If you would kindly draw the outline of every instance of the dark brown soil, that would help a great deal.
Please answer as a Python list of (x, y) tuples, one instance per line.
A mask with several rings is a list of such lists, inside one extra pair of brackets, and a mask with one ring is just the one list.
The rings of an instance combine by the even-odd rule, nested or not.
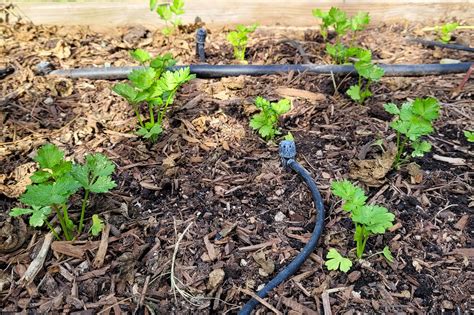
[[(93, 198), (87, 215), (99, 214), (112, 226), (104, 265), (97, 269), (93, 263), (98, 248), (84, 250), (83, 258), (75, 258), (50, 250), (43, 267), (30, 284), (26, 286), (20, 279), (40, 249), (47, 231), (29, 228), (25, 244), (14, 252), (2, 254), (0, 260), (0, 309), (4, 312), (57, 313), (88, 313), (211, 314), (235, 313), (249, 298), (239, 288), (255, 291), (292, 260), (309, 238), (314, 225), (315, 212), (309, 192), (298, 176), (281, 168), (276, 142), (265, 143), (248, 126), (253, 100), (258, 95), (274, 100), (281, 98), (276, 89), (282, 87), (321, 93), (324, 99), (317, 101), (302, 97), (294, 99), (292, 110), (281, 119), (283, 133), (291, 131), (297, 144), (299, 161), (314, 177), (323, 196), (327, 213), (324, 232), (314, 253), (293, 278), (272, 292), (267, 301), (283, 313), (300, 314), (321, 313), (329, 310), (336, 314), (371, 313), (412, 313), (469, 312), (472, 286), (473, 174), (472, 145), (465, 140), (462, 130), (473, 129), (472, 78), (457, 97), (450, 96), (464, 75), (433, 76), (418, 78), (384, 78), (374, 86), (374, 96), (363, 106), (354, 103), (344, 94), (349, 78), (335, 78), (341, 85), (339, 93), (335, 93), (331, 76), (295, 74), (210, 80), (196, 79), (181, 90), (166, 124), (166, 130), (156, 144), (147, 143), (133, 135), (135, 124), (133, 112), (125, 101), (110, 91), (114, 82), (64, 79), (35, 75), (34, 70), (39, 61), (47, 61), (60, 68), (110, 64), (116, 66), (131, 64), (128, 51), (139, 46), (154, 53), (170, 52), (183, 64), (195, 62), (192, 32), (177, 34), (168, 45), (159, 32), (134, 28), (122, 28), (104, 33), (81, 27), (73, 28), (0, 24), (4, 39), (0, 47), (1, 67), (12, 66), (16, 71), (0, 81), (0, 207), (0, 228), (10, 222), (7, 214), (10, 208), (19, 205), (17, 198), (25, 188), (20, 179), (27, 176), (35, 150), (43, 143), (52, 142), (64, 149), (69, 157), (80, 161), (88, 152), (103, 152), (118, 166), (114, 178), (118, 185), (111, 193)], [(433, 151), (417, 161), (422, 170), (422, 180), (415, 183), (405, 168), (390, 172), (380, 187), (365, 187), (371, 201), (385, 206), (396, 215), (396, 225), (390, 232), (369, 239), (366, 259), (355, 263), (348, 274), (327, 270), (323, 264), (327, 251), (333, 247), (354, 259), (353, 225), (329, 189), (331, 181), (348, 177), (349, 164), (367, 143), (393, 134), (388, 125), (391, 117), (383, 111), (382, 104), (427, 96), (437, 97), (443, 108), (432, 137)], [(402, 36), (411, 36), (420, 29), (419, 25), (381, 25), (362, 32), (359, 41), (374, 52), (374, 58), (389, 63), (435, 63), (444, 58), (472, 61), (472, 55), (463, 52), (426, 49), (408, 44)], [(329, 62), (314, 31), (262, 28), (252, 38), (248, 52), (249, 63), (301, 63), (302, 58), (293, 47), (281, 42), (285, 37), (300, 41), (313, 63)], [(208, 43), (209, 63), (232, 63), (231, 49), (222, 30), (211, 30)], [(259, 274), (259, 266), (252, 256), (259, 249), (258, 245), (271, 241), (263, 250), (266, 258), (275, 264), (275, 273), (266, 278)], [(210, 273), (219, 269), (225, 273), (222, 283), (213, 288), (209, 284)], [(379, 255), (371, 255), (382, 250), (385, 245), (389, 246), (395, 258), (393, 263), (388, 263)], [(170, 272), (172, 263), (179, 288), (194, 297), (186, 297), (173, 290)], [(464, 159), (462, 166), (440, 161), (436, 156)], [(71, 212), (79, 214), (80, 199), (72, 199)], [(178, 237), (190, 225), (173, 258)], [(224, 238), (215, 237), (230, 227), (230, 232)], [(283, 221), (274, 220), (280, 211), (285, 217)], [(259, 305), (259, 314), (271, 312)], [(82, 240), (99, 241), (84, 235)]]

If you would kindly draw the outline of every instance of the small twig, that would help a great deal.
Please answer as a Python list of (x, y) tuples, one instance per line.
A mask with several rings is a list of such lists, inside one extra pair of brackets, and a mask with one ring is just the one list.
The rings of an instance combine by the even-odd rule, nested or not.
[(283, 313), (279, 311), (265, 300), (261, 298), (253, 292), (249, 290), (243, 288), (239, 288), (239, 291), (250, 296), (272, 311), (277, 315), (283, 315)]
[(93, 266), (98, 269), (99, 268), (101, 268), (104, 262), (105, 256), (107, 251), (109, 240), (109, 235), (111, 226), (107, 223), (105, 228), (102, 232), (101, 240), (97, 252), (96, 256), (93, 262)]
[(34, 260), (31, 262), (26, 271), (20, 280), (24, 284), (28, 284), (32, 282), (35, 278), (38, 273), (42, 268), (44, 264), (47, 255), (51, 246), (52, 241), (54, 237), (52, 232), (46, 234), (41, 248)]

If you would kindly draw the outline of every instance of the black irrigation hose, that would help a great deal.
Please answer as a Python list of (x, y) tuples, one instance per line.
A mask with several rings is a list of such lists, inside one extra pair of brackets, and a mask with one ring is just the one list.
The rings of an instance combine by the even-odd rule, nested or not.
[[(215, 78), (244, 75), (257, 76), (293, 72), (303, 72), (315, 74), (322, 74), (357, 75), (353, 65), (328, 65), (306, 64), (291, 64), (281, 65), (277, 64), (267, 65), (219, 65), (198, 64), (194, 65), (189, 65), (191, 72), (202, 78)], [(416, 76), (435, 75), (455, 73), (466, 73), (473, 63), (471, 62), (463, 62), (465, 63), (447, 64), (401, 64), (397, 65), (387, 64), (379, 64), (385, 71), (385, 76)], [(103, 67), (53, 70), (49, 75), (61, 76), (73, 78), (81, 78), (111, 80), (116, 79), (125, 79), (131, 71), (141, 67), (132, 67)], [(170, 70), (174, 70), (188, 66), (183, 65), (170, 68)]]
[[(280, 143), (280, 154), (284, 168), (292, 168), (297, 174), (301, 176), (307, 185), (311, 192), (317, 213), (316, 221), (312, 236), (308, 242), (294, 260), (281, 271), (256, 294), (261, 298), (264, 298), (270, 291), (282, 283), (295, 273), (313, 251), (316, 248), (318, 240), (322, 232), (324, 224), (325, 212), (322, 198), (314, 181), (308, 171), (295, 160), (296, 152), (295, 142), (286, 140)], [(249, 315), (252, 311), (259, 303), (256, 299), (253, 298), (245, 304), (240, 311), (238, 315)]]
[(474, 52), (474, 47), (471, 47), (458, 44), (453, 44), (445, 43), (434, 41), (427, 40), (416, 38), (411, 38), (407, 40), (410, 42), (418, 43), (424, 46), (429, 47), (438, 47), (447, 49), (460, 50), (471, 52)]

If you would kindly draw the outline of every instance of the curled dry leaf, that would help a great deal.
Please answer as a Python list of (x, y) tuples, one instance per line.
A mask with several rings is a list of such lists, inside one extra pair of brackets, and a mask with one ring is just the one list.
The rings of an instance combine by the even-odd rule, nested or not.
[(269, 259), (267, 260), (263, 251), (260, 251), (253, 254), (253, 256), (254, 260), (262, 267), (260, 268), (259, 269), (259, 274), (264, 277), (266, 277), (273, 273), (275, 269), (275, 265), (274, 262)]
[(363, 182), (367, 185), (373, 187), (378, 187), (382, 185), (385, 181), (385, 176), (390, 170), (392, 166), (396, 156), (397, 150), (396, 146), (390, 143), (386, 151), (380, 156), (378, 156), (374, 159), (351, 160), (349, 164), (350, 171), (349, 172), (349, 177), (353, 179), (359, 180)]

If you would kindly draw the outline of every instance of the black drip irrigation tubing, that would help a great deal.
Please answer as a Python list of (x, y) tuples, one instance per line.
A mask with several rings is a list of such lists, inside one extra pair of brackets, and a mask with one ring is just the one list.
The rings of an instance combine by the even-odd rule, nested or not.
[[(308, 242), (294, 260), (281, 271), (256, 294), (261, 298), (265, 298), (268, 293), (286, 280), (296, 272), (314, 250), (316, 247), (324, 226), (325, 213), (323, 201), (318, 189), (314, 181), (308, 171), (295, 160), (296, 152), (296, 147), (294, 141), (285, 140), (280, 143), (280, 156), (285, 169), (289, 168), (295, 171), (304, 181), (310, 190), (317, 213), (316, 221), (312, 236)], [(252, 311), (260, 302), (253, 298), (240, 309), (239, 315), (249, 315)]]
[[(237, 76), (244, 75), (255, 76), (294, 72), (317, 74), (357, 75), (353, 65), (327, 65), (305, 64), (291, 64), (281, 65), (277, 64), (265, 65), (219, 65), (198, 64), (194, 65), (184, 65), (172, 67), (168, 69), (173, 71), (182, 68), (189, 67), (191, 72), (201, 78), (216, 78)], [(473, 63), (471, 62), (462, 62), (464, 63), (440, 64), (377, 64), (385, 70), (384, 76), (419, 76), (436, 75), (458, 73), (466, 73)], [(143, 68), (138, 66), (130, 66), (126, 67), (103, 67), (68, 69), (61, 69), (50, 72), (50, 75), (74, 78), (80, 78), (110, 80), (126, 79), (129, 73), (133, 70)]]
[(409, 42), (418, 43), (426, 47), (438, 47), (446, 49), (461, 50), (463, 51), (474, 52), (474, 47), (464, 46), (465, 45), (456, 44), (444, 43), (435, 41), (427, 40), (416, 38), (412, 38), (408, 39)]

